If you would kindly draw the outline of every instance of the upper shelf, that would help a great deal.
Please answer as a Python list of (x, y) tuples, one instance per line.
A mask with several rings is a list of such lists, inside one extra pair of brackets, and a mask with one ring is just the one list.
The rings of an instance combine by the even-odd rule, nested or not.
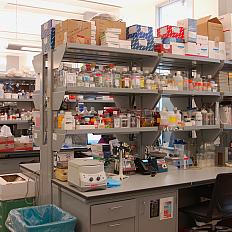
[(33, 123), (29, 120), (0, 120), (0, 125), (15, 125), (18, 124), (16, 125), (20, 124), (24, 124)]
[(119, 65), (127, 65), (136, 64), (140, 66), (150, 67), (154, 67), (159, 61), (159, 57), (158, 53), (151, 51), (144, 51), (128, 49), (115, 48), (107, 47), (92, 45), (78, 44), (68, 43), (57, 47), (54, 51), (54, 56), (53, 60), (54, 64), (54, 68), (58, 68), (61, 62), (70, 62), (77, 63), (77, 62), (105, 64), (109, 64), (111, 63)]

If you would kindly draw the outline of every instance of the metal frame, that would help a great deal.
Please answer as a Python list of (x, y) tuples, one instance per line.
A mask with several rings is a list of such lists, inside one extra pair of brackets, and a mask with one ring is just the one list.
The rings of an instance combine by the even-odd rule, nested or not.
[[(161, 55), (154, 52), (123, 49), (108, 48), (99, 46), (87, 45), (68, 44), (60, 46), (54, 50), (49, 51), (48, 55), (39, 55), (34, 58), (33, 62), (35, 69), (41, 80), (41, 88), (40, 92), (36, 92), (33, 99), (36, 105), (40, 109), (41, 121), (41, 126), (40, 130), (35, 130), (35, 141), (40, 145), (41, 149), (40, 158), (41, 162), (40, 189), (40, 196), (39, 203), (43, 204), (52, 202), (51, 184), (53, 176), (53, 152), (60, 150), (61, 146), (66, 134), (84, 134), (92, 132), (100, 134), (103, 133), (109, 133), (118, 134), (125, 137), (125, 134), (139, 134), (138, 141), (140, 141), (139, 148), (141, 152), (145, 145), (153, 140), (157, 139), (161, 131), (157, 128), (131, 128), (84, 130), (67, 131), (54, 129), (53, 120), (53, 113), (59, 109), (65, 94), (89, 94), (91, 93), (103, 95), (109, 94), (114, 96), (114, 100), (117, 106), (132, 108), (134, 101), (142, 108), (149, 107), (153, 107), (159, 100), (162, 95), (178, 99), (185, 97), (206, 97), (214, 101), (220, 99), (221, 93), (195, 92), (186, 92), (180, 93), (176, 91), (158, 91), (127, 89), (99, 88), (86, 88), (70, 87), (54, 88), (53, 83), (53, 79), (54, 69), (58, 68), (62, 62), (79, 62), (86, 63), (94, 61), (95, 63), (105, 64), (114, 62), (117, 65), (126, 65), (130, 67), (136, 65), (142, 68), (147, 67), (153, 68), (153, 72), (157, 68), (181, 68), (187, 70), (200, 67), (213, 75), (225, 66), (224, 62), (207, 58), (178, 56), (167, 54)], [(185, 128), (177, 132), (196, 131), (200, 131), (206, 135), (212, 132), (216, 134), (221, 130), (220, 125), (209, 126)], [(211, 68), (216, 66), (216, 70)]]

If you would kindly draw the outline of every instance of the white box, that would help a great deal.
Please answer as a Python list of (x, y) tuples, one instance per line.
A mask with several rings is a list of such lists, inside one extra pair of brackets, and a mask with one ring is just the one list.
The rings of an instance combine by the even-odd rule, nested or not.
[(232, 14), (229, 13), (225, 15), (219, 16), (219, 19), (223, 26), (223, 31), (227, 31), (231, 29), (232, 27)]
[(222, 42), (209, 41), (209, 58), (221, 60), (225, 60), (226, 58), (226, 53), (225, 44), (226, 43)]
[(225, 43), (232, 43), (232, 30), (231, 30), (224, 32), (224, 35)]
[(186, 32), (186, 30), (194, 32), (198, 31), (197, 30), (197, 21), (196, 19), (186, 18), (187, 19), (178, 20), (177, 22), (177, 26), (179, 27), (183, 27), (185, 30)]
[(131, 40), (119, 40), (119, 45), (122, 46), (126, 46), (131, 47)]
[(175, 43), (173, 42), (171, 43), (172, 47), (172, 54), (181, 55), (185, 55), (185, 44), (183, 43)]
[(208, 42), (209, 44), (208, 36), (197, 35), (197, 44), (208, 45)]
[(196, 43), (197, 39), (197, 32), (194, 32), (185, 30), (184, 34), (184, 38), (185, 42), (189, 42)]
[(197, 54), (197, 44), (195, 43), (187, 42), (189, 43), (185, 43), (185, 55), (194, 56), (198, 55)]
[(2, 201), (18, 199), (22, 199), (26, 197), (28, 198), (31, 197), (35, 197), (35, 182), (31, 179), (24, 175), (20, 173), (14, 173), (10, 174), (0, 175), (0, 200)]
[(209, 55), (209, 47), (207, 43), (207, 45), (201, 44), (197, 44), (197, 55), (203, 57), (208, 57)]

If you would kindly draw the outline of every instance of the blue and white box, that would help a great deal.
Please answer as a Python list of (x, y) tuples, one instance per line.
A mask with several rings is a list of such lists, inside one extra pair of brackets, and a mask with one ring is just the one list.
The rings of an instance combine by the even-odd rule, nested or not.
[(137, 50), (142, 50), (153, 51), (154, 49), (154, 40), (149, 40), (138, 38), (132, 38), (131, 41), (131, 48)]
[(153, 37), (154, 37), (153, 34), (153, 29), (152, 27), (144, 26), (136, 24), (137, 25), (135, 25), (128, 27), (127, 28), (127, 39), (135, 38), (140, 39), (144, 39), (153, 41), (154, 40)]
[(58, 20), (51, 19), (45, 23), (41, 25), (41, 39), (45, 39), (44, 38), (49, 36), (51, 33), (52, 28), (55, 28), (57, 24), (58, 24), (62, 21)]
[(54, 49), (55, 47), (55, 28), (51, 28), (51, 33), (46, 36), (46, 37), (42, 39), (42, 50), (43, 54), (47, 54), (50, 49)]

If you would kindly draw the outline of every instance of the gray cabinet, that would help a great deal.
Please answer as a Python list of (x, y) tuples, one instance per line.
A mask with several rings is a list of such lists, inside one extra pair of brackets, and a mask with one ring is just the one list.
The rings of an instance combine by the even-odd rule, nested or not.
[[(176, 192), (169, 192), (171, 193), (157, 194), (156, 194), (139, 198), (139, 232), (147, 231), (148, 232), (165, 232), (163, 231), (172, 232), (176, 232), (178, 231), (177, 226), (177, 196)], [(168, 198), (170, 197), (174, 200), (172, 205), (173, 209), (173, 217), (174, 218), (161, 220), (160, 209), (160, 203), (161, 199)]]

